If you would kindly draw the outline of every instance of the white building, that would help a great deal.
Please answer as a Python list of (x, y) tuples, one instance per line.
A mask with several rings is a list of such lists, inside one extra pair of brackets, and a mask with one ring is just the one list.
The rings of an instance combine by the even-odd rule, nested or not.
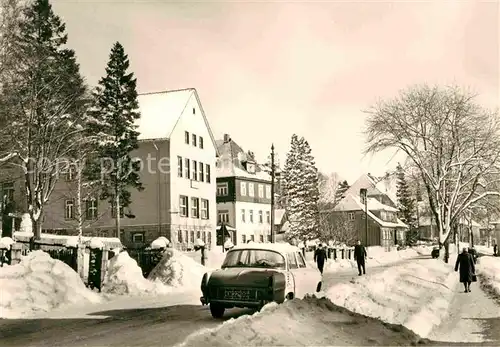
[[(233, 244), (244, 243), (249, 241), (264, 242), (270, 242), (271, 220), (271, 177), (255, 160), (253, 153), (247, 153), (226, 134), (223, 140), (217, 140), (218, 150), (220, 156), (217, 162), (217, 203), (218, 225), (223, 222), (227, 225)], [(222, 241), (219, 237), (218, 244)]]

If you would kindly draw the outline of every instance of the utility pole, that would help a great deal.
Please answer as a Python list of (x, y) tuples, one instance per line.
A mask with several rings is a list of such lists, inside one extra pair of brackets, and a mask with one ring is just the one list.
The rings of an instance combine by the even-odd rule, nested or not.
[(368, 247), (368, 212), (367, 193), (367, 189), (363, 188), (360, 189), (360, 194), (363, 199), (364, 199), (365, 211), (365, 247)]
[(275, 214), (274, 216), (275, 195), (275, 172), (274, 151), (274, 144), (272, 144), (271, 149), (271, 206), (270, 227), (271, 243), (275, 243), (274, 224), (274, 220)]

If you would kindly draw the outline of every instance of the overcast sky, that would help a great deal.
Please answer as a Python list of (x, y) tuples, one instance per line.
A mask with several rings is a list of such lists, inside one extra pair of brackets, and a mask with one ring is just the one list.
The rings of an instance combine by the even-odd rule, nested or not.
[(362, 133), (365, 115), (362, 111), (378, 99), (394, 96), (402, 88), (415, 83), (453, 83), (470, 87), (481, 95), (481, 102), (490, 107), (499, 105), (499, 2), (461, 2), (457, 1), (419, 2), (305, 2), (288, 1), (270, 3), (258, 2), (119, 1), (79, 1), (53, 0), (54, 10), (66, 21), (70, 46), (76, 50), (83, 74), (92, 85), (103, 75), (111, 45), (120, 40), (129, 56), (132, 70), (137, 76), (139, 93), (190, 87), (197, 89), (209, 121), (217, 139), (227, 133), (246, 150), (253, 150), (260, 159), (265, 159), (273, 141), (283, 163), (292, 132), (305, 137), (310, 143), (320, 171), (337, 172), (352, 183), (361, 173), (381, 174), (396, 165), (393, 153), (384, 153), (371, 158), (362, 158), (363, 140)]

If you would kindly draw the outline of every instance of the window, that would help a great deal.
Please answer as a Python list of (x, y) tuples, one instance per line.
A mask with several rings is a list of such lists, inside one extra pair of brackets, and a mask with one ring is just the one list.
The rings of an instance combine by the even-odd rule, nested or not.
[(210, 245), (212, 241), (212, 235), (210, 231), (208, 233), (208, 240), (207, 241), (209, 242), (206, 242)]
[(296, 255), (298, 262), (299, 269), (300, 268), (306, 268), (306, 263), (304, 258), (302, 254), (303, 253), (297, 252), (296, 251)]
[(267, 199), (271, 199), (271, 187), (270, 185), (266, 185), (266, 197)]
[(263, 223), (263, 211), (261, 210), (259, 210), (259, 223)]
[(196, 235), (197, 239), (201, 239), (201, 231), (197, 231), (197, 237)]
[(253, 197), (254, 197), (254, 183), (249, 183), (248, 186), (248, 196)]
[(250, 239), (253, 243), (255, 240), (255, 236), (253, 235), (252, 236), (251, 234)]
[[(115, 204), (112, 204), (111, 207), (111, 214), (113, 219), (116, 219), (117, 215), (116, 217), (116, 209)], [(123, 206), (120, 206), (120, 218), (124, 218), (124, 211)]]
[(348, 214), (348, 218), (351, 222), (352, 221), (355, 219), (354, 213), (352, 212), (351, 212)]
[(188, 197), (181, 194), (179, 203), (180, 207), (180, 216), (183, 217), (188, 217)]
[(246, 196), (247, 194), (247, 189), (246, 189), (247, 187), (246, 182), (241, 182), (240, 185), (240, 190), (241, 196)]
[(241, 235), (242, 243), (246, 243), (246, 235)]
[(241, 212), (241, 221), (244, 222), (245, 222), (246, 213), (245, 209), (242, 209)]
[(69, 165), (67, 171), (66, 176), (66, 180), (69, 181), (73, 180), (75, 177), (76, 169), (74, 165)]
[(134, 233), (132, 236), (132, 242), (135, 243), (144, 243), (144, 234), (142, 233)]
[(178, 161), (178, 177), (182, 177), (183, 175), (183, 158), (180, 156), (177, 157)]
[(191, 200), (191, 217), (194, 218), (199, 218), (200, 214), (199, 198), (192, 197)]
[(204, 148), (203, 136), (202, 138), (200, 135), (199, 140), (199, 148), (202, 149)]
[(266, 211), (266, 221), (269, 225), (271, 223), (270, 212), (271, 211)]
[(221, 183), (217, 183), (217, 196), (227, 196), (228, 194), (228, 184), (227, 182), (223, 182)]
[(184, 232), (184, 241), (187, 243), (189, 240), (189, 233), (186, 229)]
[(205, 167), (206, 171), (206, 177), (205, 181), (208, 183), (211, 183), (210, 170), (210, 165), (208, 164), (207, 163)]
[(193, 230), (191, 230), (190, 233), (190, 242), (193, 243), (194, 243), (195, 239), (195, 235)]
[(210, 183), (210, 165), (206, 164), (205, 167), (205, 182)]
[(263, 243), (264, 243), (264, 235), (260, 235), (259, 238), (260, 238), (260, 242)]
[(87, 219), (97, 219), (97, 215), (98, 209), (97, 200), (94, 198), (90, 198), (92, 199), (86, 200), (86, 215)]
[(183, 237), (182, 232), (180, 229), (178, 232), (178, 242), (181, 243), (183, 242)]
[(201, 199), (201, 219), (209, 219), (209, 200), (205, 199)]
[(66, 200), (65, 203), (65, 219), (73, 219), (74, 217), (74, 200)]
[(187, 131), (185, 131), (185, 143), (188, 144), (189, 144), (189, 132)]
[(197, 179), (198, 172), (197, 165), (197, 161), (193, 160), (192, 163), (192, 177), (191, 177), (195, 182)]
[(199, 162), (199, 167), (198, 180), (202, 182), (204, 182), (204, 164), (201, 162)]
[(206, 242), (206, 231), (203, 231), (202, 236), (202, 240), (205, 244)]
[(219, 224), (223, 222), (225, 223), (229, 223), (229, 212), (227, 211), (219, 211), (218, 214), (218, 222)]
[(243, 266), (246, 267), (261, 267), (279, 269), (285, 269), (285, 258), (279, 253), (271, 250), (249, 249), (238, 249), (236, 250), (232, 250), (228, 252), (222, 265), (222, 268), (239, 267)]
[(190, 179), (190, 159), (186, 158), (185, 161), (185, 177), (189, 179)]
[(197, 145), (197, 135), (193, 134), (192, 135), (192, 145), (196, 147)]
[(249, 222), (252, 223), (253, 223), (253, 210), (250, 210), (249, 213)]
[(264, 186), (261, 184), (259, 184), (258, 187), (258, 197), (260, 198), (264, 198)]
[(297, 261), (295, 257), (295, 253), (288, 253), (287, 255), (288, 261), (288, 265), (290, 269), (297, 269), (298, 267)]
[(195, 115), (196, 114), (196, 110), (193, 106), (192, 110), (192, 114)]

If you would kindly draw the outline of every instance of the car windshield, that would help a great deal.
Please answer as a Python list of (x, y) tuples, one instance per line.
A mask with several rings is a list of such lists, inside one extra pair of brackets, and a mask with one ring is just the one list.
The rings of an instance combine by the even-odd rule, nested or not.
[(238, 250), (233, 250), (229, 251), (222, 265), (222, 268), (235, 267), (257, 267), (279, 269), (285, 269), (285, 260), (283, 256), (275, 251), (255, 249), (240, 249)]

